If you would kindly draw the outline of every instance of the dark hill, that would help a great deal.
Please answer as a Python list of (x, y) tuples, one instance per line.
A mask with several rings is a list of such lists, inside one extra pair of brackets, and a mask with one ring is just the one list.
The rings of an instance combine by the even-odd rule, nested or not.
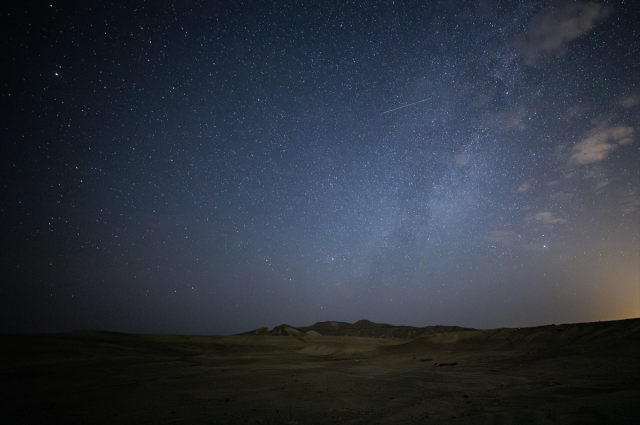
[(317, 335), (328, 336), (347, 336), (381, 338), (407, 338), (411, 339), (435, 334), (476, 330), (471, 328), (466, 328), (455, 326), (428, 326), (424, 327), (398, 326), (381, 323), (376, 323), (366, 320), (360, 320), (352, 324), (345, 322), (328, 321), (324, 322), (319, 322), (310, 326), (295, 327), (285, 324), (277, 326), (272, 330), (264, 328), (244, 333), (246, 335), (258, 335), (291, 336)]

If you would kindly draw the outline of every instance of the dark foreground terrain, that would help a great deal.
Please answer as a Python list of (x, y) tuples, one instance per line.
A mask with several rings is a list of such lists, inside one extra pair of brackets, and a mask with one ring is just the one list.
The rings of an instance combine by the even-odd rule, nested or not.
[(231, 336), (161, 336), (87, 332), (41, 335), (0, 335), (0, 400), (2, 423), (153, 424), (538, 424), (637, 424), (640, 417), (640, 319), (516, 329), (475, 330), (433, 334), (414, 338), (368, 338), (349, 336), (322, 336), (318, 332), (300, 331), (296, 336), (275, 336), (268, 332)]

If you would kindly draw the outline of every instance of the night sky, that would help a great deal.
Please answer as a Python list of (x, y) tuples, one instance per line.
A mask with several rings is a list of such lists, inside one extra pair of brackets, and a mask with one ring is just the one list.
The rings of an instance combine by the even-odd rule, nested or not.
[(154, 1), (90, 2), (52, 1), (4, 1), (1, 7), (1, 75), (0, 332), (43, 332), (88, 329), (143, 333), (227, 334), (286, 323), (297, 327), (327, 320), (352, 322), (363, 319), (400, 325), (455, 325), (479, 328), (514, 327), (640, 317), (640, 3), (631, 1), (405, 1), (366, 2)]

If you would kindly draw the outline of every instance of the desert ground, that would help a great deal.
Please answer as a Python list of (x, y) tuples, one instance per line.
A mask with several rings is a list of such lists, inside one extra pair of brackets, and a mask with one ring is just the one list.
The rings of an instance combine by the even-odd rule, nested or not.
[(126, 424), (536, 424), (640, 424), (640, 318), (621, 321), (434, 333), (413, 338), (382, 338), (322, 335), (314, 331), (299, 332), (295, 335), (275, 336), (265, 331), (233, 336), (138, 335), (83, 331), (62, 334), (0, 335), (0, 382), (3, 423)]

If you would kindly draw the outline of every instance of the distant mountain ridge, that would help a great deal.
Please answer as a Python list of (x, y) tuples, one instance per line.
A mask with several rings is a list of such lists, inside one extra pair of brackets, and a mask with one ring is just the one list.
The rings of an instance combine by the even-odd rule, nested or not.
[(381, 323), (375, 323), (368, 320), (360, 320), (352, 324), (345, 322), (330, 321), (318, 322), (310, 326), (296, 327), (285, 324), (280, 325), (271, 330), (266, 327), (243, 333), (241, 335), (262, 335), (285, 336), (345, 336), (379, 338), (404, 338), (411, 339), (435, 334), (476, 330), (472, 328), (466, 328), (455, 326), (442, 326), (442, 325), (419, 327), (405, 326), (398, 326)]

